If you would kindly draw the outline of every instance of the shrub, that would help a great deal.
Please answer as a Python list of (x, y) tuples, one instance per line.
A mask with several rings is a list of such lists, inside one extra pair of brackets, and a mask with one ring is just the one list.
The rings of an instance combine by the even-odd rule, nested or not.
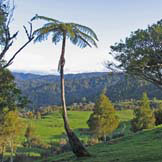
[(68, 143), (67, 139), (63, 138), (61, 138), (59, 142), (60, 145), (64, 145)]
[(35, 128), (32, 124), (28, 124), (28, 125), (26, 129), (25, 134), (26, 142), (24, 144), (25, 147), (29, 147), (30, 148), (32, 144), (32, 139), (34, 136), (35, 132)]
[(121, 128), (120, 131), (116, 132), (113, 133), (112, 136), (113, 139), (123, 137), (125, 134), (126, 124), (125, 123), (121, 125), (120, 128)]
[(161, 107), (156, 110), (155, 110), (154, 114), (156, 121), (155, 120), (155, 125), (159, 125), (162, 124), (162, 105)]
[[(35, 148), (47, 149), (51, 146), (50, 145), (43, 142), (40, 137), (36, 136), (32, 136), (30, 139), (30, 147)], [(24, 147), (29, 147), (29, 145), (28, 141), (25, 141), (23, 144)]]
[(92, 145), (98, 144), (99, 142), (98, 138), (96, 137), (92, 137), (88, 140), (87, 144), (91, 146)]
[(141, 104), (140, 108), (134, 110), (134, 112), (135, 118), (131, 121), (132, 131), (136, 132), (141, 130), (143, 129), (147, 129), (152, 128), (155, 124), (155, 118), (153, 113), (150, 107), (149, 99), (148, 98), (146, 93), (143, 93), (143, 96), (141, 100)]
[(103, 136), (98, 138), (99, 141), (105, 141), (103, 142), (110, 141), (112, 139), (111, 135), (107, 135), (109, 136)]
[(36, 116), (35, 114), (36, 118), (37, 119), (41, 119), (41, 113), (40, 112), (36, 112)]
[(28, 111), (27, 116), (29, 119), (34, 119), (34, 115), (33, 112), (29, 112)]

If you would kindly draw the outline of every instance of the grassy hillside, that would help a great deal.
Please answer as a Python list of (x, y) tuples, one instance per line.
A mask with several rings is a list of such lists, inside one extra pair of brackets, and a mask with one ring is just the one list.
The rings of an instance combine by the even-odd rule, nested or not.
[[(124, 137), (117, 138), (107, 142), (108, 143), (102, 143), (91, 146), (86, 149), (91, 153), (91, 157), (78, 159), (72, 152), (66, 152), (61, 154), (55, 155), (56, 154), (51, 154), (46, 157), (40, 157), (41, 152), (47, 151), (46, 149), (42, 149), (32, 148), (34, 149), (19, 148), (17, 152), (22, 153), (30, 153), (30, 161), (39, 162), (162, 162), (162, 125), (161, 125), (149, 130), (145, 130), (137, 133), (132, 133), (130, 130), (130, 121), (133, 117), (133, 113), (132, 110), (124, 110), (116, 112), (121, 122), (126, 124), (126, 129)], [(61, 136), (64, 132), (62, 117), (60, 112), (55, 112), (46, 116), (40, 120), (30, 120), (36, 128), (36, 135), (39, 135), (42, 140), (46, 143), (53, 141), (58, 142)], [(70, 121), (70, 125), (80, 138), (84, 141), (88, 139), (88, 135), (86, 134), (83, 135), (80, 128), (87, 128), (86, 122), (91, 112), (68, 111)], [(118, 131), (120, 130), (115, 130)]]
[[(87, 148), (92, 156), (87, 158), (82, 158), (80, 159), (76, 158), (72, 152), (67, 152), (62, 154), (56, 155), (51, 156), (44, 159), (38, 160), (33, 161), (42, 162), (96, 162), (161, 162), (162, 156), (161, 151), (162, 153), (162, 125), (149, 130), (145, 130), (135, 134), (130, 131), (130, 125), (129, 121), (133, 118), (133, 114), (131, 110), (123, 110), (117, 112), (121, 122), (125, 122), (127, 127), (126, 130), (126, 135), (120, 138), (111, 140), (110, 142), (97, 144)], [(36, 129), (36, 134), (41, 136), (41, 138), (48, 142), (52, 140), (58, 141), (61, 135), (64, 131), (62, 118), (60, 112), (56, 112), (49, 115), (40, 120), (32, 120), (33, 125), (35, 125)], [(81, 135), (78, 129), (81, 128), (87, 128), (86, 122), (91, 112), (82, 112), (72, 111), (68, 113), (70, 120), (71, 127), (72, 127), (80, 138), (85, 139), (87, 138), (86, 135)]]
[[(146, 130), (139, 133), (111, 141), (111, 143), (99, 144), (89, 147), (88, 149), (92, 156), (87, 158), (78, 159), (74, 156), (72, 152), (70, 152), (47, 158), (46, 160), (49, 162), (101, 162), (161, 162), (162, 160), (162, 126), (150, 130)], [(38, 162), (43, 162), (42, 160)]]

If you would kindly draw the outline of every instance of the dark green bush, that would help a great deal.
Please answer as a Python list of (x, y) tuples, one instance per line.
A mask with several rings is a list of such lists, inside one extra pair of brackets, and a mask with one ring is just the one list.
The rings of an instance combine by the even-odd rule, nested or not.
[(155, 123), (155, 125), (159, 125), (162, 124), (162, 107), (154, 111), (154, 115), (156, 120)]

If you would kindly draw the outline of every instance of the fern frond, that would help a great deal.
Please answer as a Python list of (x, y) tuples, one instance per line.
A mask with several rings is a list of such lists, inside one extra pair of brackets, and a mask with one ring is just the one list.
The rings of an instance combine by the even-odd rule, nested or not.
[(39, 19), (49, 21), (43, 27), (38, 29), (34, 31), (34, 35), (36, 35), (37, 36), (34, 42), (45, 40), (46, 40), (50, 33), (52, 33), (52, 42), (56, 44), (62, 40), (64, 34), (65, 35), (66, 33), (66, 38), (70, 40), (73, 44), (79, 46), (80, 48), (84, 48), (87, 46), (92, 47), (92, 45), (96, 47), (97, 47), (97, 45), (96, 41), (98, 41), (97, 35), (95, 33), (91, 28), (78, 24), (72, 23), (64, 23), (60, 21), (50, 18), (43, 16), (39, 16), (37, 15), (31, 19), (33, 20), (31, 21)]
[(75, 45), (76, 45), (81, 48), (85, 48), (87, 46), (91, 47), (91, 45), (83, 38), (78, 35), (74, 36), (76, 37), (70, 37), (70, 41)]
[(55, 19), (49, 18), (50, 17), (40, 16), (36, 14), (31, 20), (32, 21), (41, 19), (40, 20), (50, 21), (57, 24), (61, 23), (61, 22)]
[(92, 29), (86, 26), (85, 26), (78, 24), (72, 23), (74, 27), (78, 29), (78, 30), (87, 34), (92, 37), (96, 40), (98, 41), (97, 35), (95, 33)]
[(33, 35), (36, 35), (37, 36), (34, 41), (35, 42), (40, 41), (40, 42), (47, 39), (48, 35), (52, 32), (54, 32), (54, 30), (55, 30), (59, 27), (55, 24), (51, 24), (50, 26), (47, 26), (46, 23), (43, 27), (38, 29), (34, 31)]
[(56, 44), (55, 45), (62, 40), (62, 35), (63, 35), (61, 31), (58, 30), (54, 32), (53, 31), (52, 42)]
[(43, 33), (45, 34), (40, 34), (34, 39), (34, 43), (39, 42), (46, 40), (47, 40), (48, 36), (50, 33)]
[(97, 45), (95, 41), (92, 37), (85, 33), (78, 30), (75, 32), (77, 32), (79, 36), (85, 40), (87, 41), (85, 42), (88, 42), (96, 47), (97, 47)]

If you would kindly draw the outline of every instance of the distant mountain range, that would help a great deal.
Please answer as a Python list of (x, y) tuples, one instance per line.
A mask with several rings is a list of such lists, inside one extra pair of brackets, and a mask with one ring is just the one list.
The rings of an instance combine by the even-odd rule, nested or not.
[[(69, 74), (65, 74), (65, 78), (66, 100), (68, 105), (75, 103), (86, 102), (94, 102), (104, 88), (107, 89), (106, 93), (113, 102), (124, 100), (135, 99), (139, 99), (144, 91), (147, 92), (149, 97), (151, 98), (155, 97), (162, 100), (162, 91), (157, 88), (153, 85), (145, 81), (141, 81), (130, 77), (126, 77), (124, 73), (114, 73), (114, 74), (103, 72), (95, 72), (93, 73)], [(54, 105), (60, 105), (60, 77), (56, 75), (39, 75), (27, 73), (28, 74), (20, 73), (13, 73), (14, 77), (15, 77), (17, 86), (22, 90), (23, 95), (27, 96), (32, 102), (32, 108), (38, 108), (43, 106)]]

